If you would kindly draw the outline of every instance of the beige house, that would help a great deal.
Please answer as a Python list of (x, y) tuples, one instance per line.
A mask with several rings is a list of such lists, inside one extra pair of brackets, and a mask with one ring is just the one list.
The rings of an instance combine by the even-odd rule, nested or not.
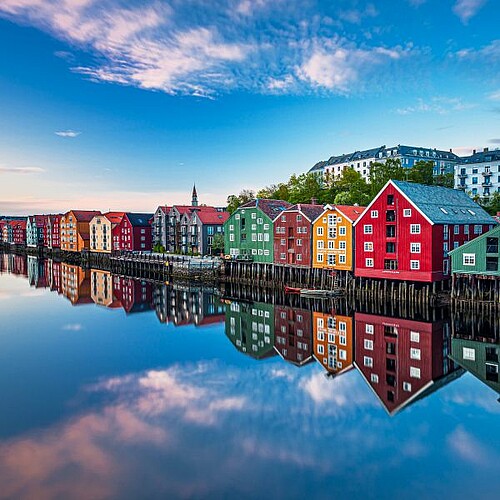
[(124, 214), (123, 212), (107, 212), (109, 213), (96, 215), (90, 222), (90, 251), (100, 253), (110, 253), (115, 249), (113, 238), (113, 229), (122, 221)]

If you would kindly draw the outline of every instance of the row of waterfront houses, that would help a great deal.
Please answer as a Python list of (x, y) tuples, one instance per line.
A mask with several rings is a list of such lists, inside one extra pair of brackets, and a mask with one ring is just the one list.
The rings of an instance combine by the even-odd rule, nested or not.
[[(228, 257), (257, 262), (354, 272), (357, 277), (424, 282), (434, 282), (448, 279), (451, 273), (450, 253), (494, 228), (499, 223), (462, 191), (436, 186), (427, 186), (408, 182), (391, 180), (384, 186), (368, 207), (335, 205), (299, 204), (293, 205), (279, 200), (255, 199), (239, 207), (225, 223), (225, 252)], [(498, 272), (498, 247), (497, 254), (489, 255), (488, 266)]]
[(382, 146), (370, 149), (357, 151), (331, 157), (327, 160), (316, 163), (308, 172), (324, 177), (334, 178), (340, 176), (345, 168), (352, 168), (361, 174), (363, 178), (369, 180), (371, 167), (374, 162), (384, 162), (390, 159), (399, 159), (403, 168), (411, 168), (419, 161), (432, 161), (434, 166), (433, 172), (435, 176), (449, 174), (454, 175), (454, 187), (464, 191), (474, 198), (478, 197), (486, 201), (496, 192), (500, 192), (500, 149), (491, 150), (486, 147), (481, 151), (473, 150), (472, 154), (461, 158), (451, 150), (446, 151), (430, 148), (398, 145), (393, 147)]
[(174, 253), (212, 255), (214, 235), (223, 233), (223, 226), (229, 215), (223, 208), (212, 207), (198, 204), (198, 197), (194, 186), (191, 205), (160, 206), (155, 213), (140, 213), (116, 211), (105, 212), (84, 210), (71, 210), (63, 214), (46, 214), (32, 215), (25, 218), (12, 218), (0, 220), (0, 233), (2, 242), (35, 248), (42, 247), (70, 252), (78, 252), (87, 251), (99, 253), (110, 253), (118, 251), (150, 251), (155, 248)]

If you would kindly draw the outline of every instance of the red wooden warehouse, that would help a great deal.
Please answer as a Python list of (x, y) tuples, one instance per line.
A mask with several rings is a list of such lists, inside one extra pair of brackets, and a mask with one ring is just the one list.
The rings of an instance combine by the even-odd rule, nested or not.
[(312, 204), (296, 204), (281, 213), (274, 221), (274, 262), (277, 264), (292, 264), (296, 266), (301, 266), (312, 267), (313, 251), (312, 245), (313, 241), (313, 222), (324, 210), (322, 205)]
[(441, 281), (450, 278), (450, 264), (449, 251), (476, 237), (492, 228), (497, 222), (462, 191), (436, 186), (428, 186), (407, 182), (390, 180), (355, 222), (355, 275), (360, 277), (427, 282)]
[(116, 232), (113, 230), (113, 238), (118, 232), (119, 240), (119, 250), (128, 251), (151, 251), (152, 247), (152, 234), (151, 221), (153, 217), (153, 214), (138, 213), (125, 213), (120, 223), (118, 224)]

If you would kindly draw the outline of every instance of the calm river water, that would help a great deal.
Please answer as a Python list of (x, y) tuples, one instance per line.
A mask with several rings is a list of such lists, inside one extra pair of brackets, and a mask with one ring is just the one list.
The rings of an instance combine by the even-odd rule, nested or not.
[(306, 498), (477, 498), (497, 495), (500, 487), (499, 319), (477, 318), (443, 310), (395, 315), (358, 304), (269, 299), (265, 302), (232, 299), (215, 290), (197, 287), (151, 284), (53, 262), (0, 254), (0, 498), (238, 498), (269, 497)]

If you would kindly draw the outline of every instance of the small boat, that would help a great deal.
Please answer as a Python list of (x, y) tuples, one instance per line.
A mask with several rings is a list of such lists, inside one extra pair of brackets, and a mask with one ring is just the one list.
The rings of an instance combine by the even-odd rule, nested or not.
[(284, 289), (285, 293), (290, 294), (299, 294), (301, 293), (301, 289), (300, 288), (285, 286)]
[(329, 297), (343, 294), (343, 290), (339, 289), (329, 290), (307, 289), (301, 289), (300, 291), (300, 295), (314, 297)]

